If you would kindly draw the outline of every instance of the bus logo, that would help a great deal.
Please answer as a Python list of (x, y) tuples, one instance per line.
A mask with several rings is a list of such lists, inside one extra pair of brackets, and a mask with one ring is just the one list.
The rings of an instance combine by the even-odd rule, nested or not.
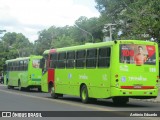
[(126, 77), (124, 76), (122, 76), (121, 79), (122, 82), (126, 82)]

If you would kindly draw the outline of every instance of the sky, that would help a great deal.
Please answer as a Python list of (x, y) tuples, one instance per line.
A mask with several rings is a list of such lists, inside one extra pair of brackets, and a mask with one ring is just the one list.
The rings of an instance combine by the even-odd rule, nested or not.
[(38, 31), (42, 30), (47, 29), (52, 26), (61, 27), (68, 25), (70, 26), (74, 25), (74, 22), (81, 16), (85, 16), (88, 18), (95, 17), (99, 17), (100, 14), (96, 8), (95, 9), (96, 4), (94, 0), (0, 0), (0, 30), (5, 30), (8, 32), (12, 32), (21, 33), (31, 41), (29, 42), (33, 42), (38, 39)]

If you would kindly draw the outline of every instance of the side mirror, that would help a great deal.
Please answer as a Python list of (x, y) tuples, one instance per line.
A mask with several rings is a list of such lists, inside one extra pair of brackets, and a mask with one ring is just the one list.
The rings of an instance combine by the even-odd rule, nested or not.
[(45, 59), (43, 57), (40, 61), (40, 68), (43, 69), (45, 64)]

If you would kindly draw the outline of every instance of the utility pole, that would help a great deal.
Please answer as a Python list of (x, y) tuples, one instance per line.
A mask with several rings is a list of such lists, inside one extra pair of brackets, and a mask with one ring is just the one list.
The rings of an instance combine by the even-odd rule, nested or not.
[(104, 27), (105, 28), (101, 31), (104, 33), (108, 32), (107, 28), (108, 30), (109, 28), (109, 35), (110, 33), (109, 37), (110, 35), (109, 40), (112, 41), (112, 32), (113, 26), (117, 25), (116, 24), (108, 23), (110, 24), (105, 24)]

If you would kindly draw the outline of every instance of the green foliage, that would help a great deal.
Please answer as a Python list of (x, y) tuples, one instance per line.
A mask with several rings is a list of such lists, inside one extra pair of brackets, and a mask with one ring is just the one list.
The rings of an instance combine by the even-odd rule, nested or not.
[(36, 48), (34, 52), (35, 54), (39, 54), (42, 55), (44, 51), (44, 50), (54, 48), (65, 47), (74, 45), (78, 45), (83, 44), (87, 42), (97, 42), (102, 41), (103, 35), (101, 31), (102, 27), (102, 25), (99, 25), (99, 18), (92, 18), (88, 19), (88, 18), (83, 16), (76, 20), (75, 23), (77, 25), (73, 26), (69, 26), (59, 27), (51, 26), (50, 28), (43, 30), (39, 32), (39, 37), (35, 44), (35, 48)]
[(77, 44), (73, 41), (75, 40), (73, 39), (69, 36), (67, 36), (64, 34), (59, 37), (57, 37), (53, 42), (52, 40), (51, 46), (54, 48), (58, 48), (70, 46), (76, 45)]
[(33, 44), (31, 44), (27, 38), (22, 34), (20, 33), (16, 33), (14, 32), (12, 33), (9, 32), (7, 33), (1, 38), (0, 43), (0, 56), (1, 60), (0, 65), (0, 71), (2, 71), (3, 64), (4, 64), (7, 59), (13, 59), (19, 57), (19, 56), (22, 57), (28, 56), (33, 53)]
[(26, 38), (23, 34), (19, 33), (14, 33), (16, 32), (11, 33), (10, 32), (6, 33), (2, 38), (2, 41), (4, 49), (4, 51), (9, 51), (13, 54), (14, 54), (15, 57), (20, 57), (18, 56), (23, 57), (30, 55), (32, 52), (32, 47), (33, 45), (29, 42), (28, 38)]
[(99, 10), (103, 18), (109, 23), (113, 23), (117, 24), (115, 34), (119, 33), (118, 32), (118, 31), (122, 31), (123, 35), (122, 33), (121, 38), (130, 39), (149, 39), (153, 38), (156, 40), (158, 40), (160, 36), (160, 1), (158, 0), (151, 0), (153, 1), (147, 0), (95, 0), (97, 4), (96, 8)]

